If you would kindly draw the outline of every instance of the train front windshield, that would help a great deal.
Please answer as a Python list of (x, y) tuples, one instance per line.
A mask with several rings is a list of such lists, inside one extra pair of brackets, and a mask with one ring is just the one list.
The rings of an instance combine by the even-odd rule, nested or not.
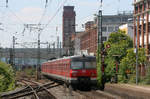
[(95, 69), (96, 67), (96, 62), (85, 62), (85, 68), (88, 69)]
[(71, 69), (83, 69), (83, 62), (73, 61), (75, 62), (71, 62)]
[(96, 58), (94, 57), (87, 58), (86, 56), (85, 58), (79, 57), (81, 58), (76, 58), (72, 59), (71, 64), (71, 69), (96, 69)]

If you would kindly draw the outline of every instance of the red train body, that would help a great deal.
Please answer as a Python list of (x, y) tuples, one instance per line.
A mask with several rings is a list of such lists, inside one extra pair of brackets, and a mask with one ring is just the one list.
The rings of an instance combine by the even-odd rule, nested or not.
[(70, 57), (67, 57), (46, 62), (42, 64), (41, 71), (42, 69), (42, 74), (46, 75), (54, 79), (60, 80), (65, 82), (66, 83), (70, 85), (83, 85), (87, 84), (94, 85), (97, 83), (96, 77), (97, 79), (96, 64), (96, 58), (93, 56), (74, 56)]

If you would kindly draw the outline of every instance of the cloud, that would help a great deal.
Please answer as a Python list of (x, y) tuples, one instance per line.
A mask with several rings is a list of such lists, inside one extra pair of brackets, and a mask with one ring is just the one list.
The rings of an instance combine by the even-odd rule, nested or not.
[[(44, 11), (45, 10), (39, 7), (27, 7), (20, 10), (20, 11), (15, 13), (14, 11), (12, 16), (11, 14), (11, 20), (14, 21), (18, 21), (16, 22), (20, 21), (23, 21), (25, 23), (38, 23), (39, 22)], [(48, 17), (48, 16), (44, 16), (44, 20), (49, 18)]]
[(42, 8), (36, 7), (25, 7), (27, 8), (23, 8), (20, 12), (22, 14), (32, 14), (30, 15), (37, 14), (41, 14), (43, 10)]
[(100, 4), (97, 2), (93, 2), (92, 0), (87, 2), (85, 1), (81, 1), (78, 3), (80, 6), (91, 7), (99, 6)]

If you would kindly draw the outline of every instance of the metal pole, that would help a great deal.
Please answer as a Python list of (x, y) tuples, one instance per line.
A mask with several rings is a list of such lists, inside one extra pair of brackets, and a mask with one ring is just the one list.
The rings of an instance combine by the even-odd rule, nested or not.
[(36, 79), (38, 80), (39, 79), (39, 75), (40, 63), (40, 33), (38, 33), (38, 48), (37, 53), (38, 57), (37, 55), (38, 60), (37, 60), (36, 73)]
[(97, 18), (98, 16), (97, 21), (97, 33), (98, 39), (97, 37), (98, 41), (97, 46), (98, 47), (100, 43), (100, 28), (99, 30), (100, 24), (100, 15), (99, 14), (101, 13), (98, 13), (98, 14)]
[(103, 48), (104, 50), (103, 46), (103, 42), (102, 35), (103, 37), (102, 32), (102, 10), (99, 10), (98, 14), (98, 18), (97, 22), (98, 20), (97, 26), (98, 24), (97, 30), (98, 28), (98, 43), (97, 47), (99, 48), (99, 43), (101, 45), (100, 49), (98, 49), (99, 52), (97, 53), (102, 55), (98, 58), (100, 58), (101, 66), (99, 67), (102, 73), (100, 74), (102, 75), (101, 82), (102, 86), (101, 84), (101, 89), (104, 89), (105, 82), (104, 71), (104, 63), (103, 65), (104, 61), (104, 58), (103, 53), (100, 52), (103, 52)]
[(1, 60), (2, 58), (2, 52), (3, 54), (2, 49), (0, 45), (0, 61), (3, 61)]
[(57, 57), (59, 57), (59, 36), (57, 36)]
[(102, 46), (101, 48), (101, 50), (103, 46), (102, 33), (102, 10), (99, 11), (100, 19), (100, 42)]
[[(138, 85), (138, 52), (137, 41), (138, 37), (137, 39), (137, 27), (136, 29), (136, 85)], [(136, 28), (137, 26), (137, 21), (136, 23)]]
[[(100, 49), (101, 53), (103, 50), (103, 46), (102, 33), (102, 10), (99, 10), (98, 17), (98, 45), (101, 44), (101, 51)], [(101, 65), (102, 63), (102, 52), (101, 54)]]
[(60, 45), (59, 49), (60, 47), (59, 53), (59, 57), (61, 57), (62, 47), (61, 48), (61, 43), (60, 41)]
[(14, 69), (15, 67), (15, 39), (16, 39), (14, 35), (13, 38), (13, 43), (12, 56), (12, 63)]
[(102, 36), (102, 10), (99, 10), (98, 17), (98, 28), (97, 26), (98, 30), (98, 45), (101, 44), (101, 50), (102, 48), (102, 43), (103, 45)]

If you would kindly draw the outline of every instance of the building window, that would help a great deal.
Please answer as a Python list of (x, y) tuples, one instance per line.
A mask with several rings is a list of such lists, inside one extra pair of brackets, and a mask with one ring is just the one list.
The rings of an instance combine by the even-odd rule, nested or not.
[(114, 31), (114, 27), (108, 27), (108, 32), (113, 32)]
[(107, 37), (102, 37), (102, 41), (107, 41)]
[(117, 25), (115, 28), (115, 31), (119, 31), (117, 30), (119, 29)]
[(107, 27), (102, 27), (102, 32), (107, 32)]
[(128, 20), (128, 18), (124, 17), (122, 18), (122, 22), (127, 22)]
[(146, 9), (146, 3), (143, 4), (144, 8), (144, 12)]

